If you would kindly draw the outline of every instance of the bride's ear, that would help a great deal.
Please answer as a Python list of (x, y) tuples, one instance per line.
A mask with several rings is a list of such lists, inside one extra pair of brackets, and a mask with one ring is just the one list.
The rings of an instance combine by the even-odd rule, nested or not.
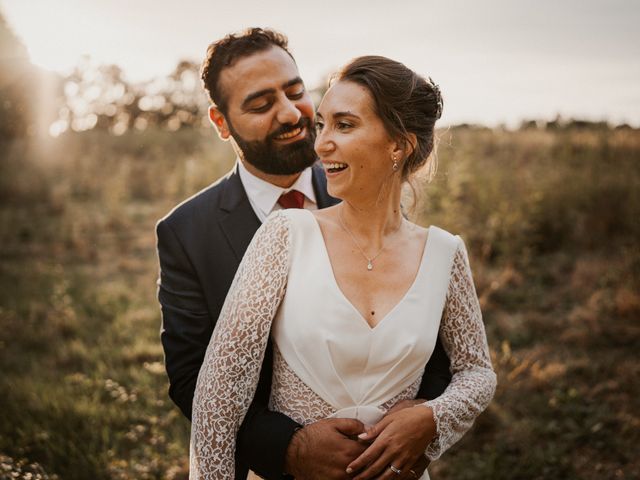
[(394, 143), (392, 152), (391, 154), (392, 158), (406, 159), (408, 157), (414, 152), (417, 141), (417, 136), (413, 133), (408, 133), (406, 137), (399, 139)]
[(407, 136), (404, 140), (404, 147), (405, 151), (404, 158), (406, 158), (410, 156), (415, 150), (415, 148), (417, 144), (417, 136), (413, 133), (407, 133)]

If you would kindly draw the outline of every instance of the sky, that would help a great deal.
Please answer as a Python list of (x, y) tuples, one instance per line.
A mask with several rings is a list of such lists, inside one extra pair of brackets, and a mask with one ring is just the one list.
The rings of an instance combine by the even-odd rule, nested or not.
[(89, 55), (95, 62), (119, 64), (130, 81), (141, 81), (168, 74), (182, 58), (201, 62), (208, 44), (227, 33), (251, 26), (272, 27), (286, 34), (302, 76), (310, 89), (326, 82), (327, 76), (358, 55), (377, 54), (399, 60), (420, 74), (431, 76), (441, 87), (445, 102), (442, 124), (469, 123), (518, 125), (523, 119), (549, 120), (559, 116), (640, 125), (640, 2), (633, 0), (492, 0), (472, 1), (450, 0), (324, 0), (313, 2), (274, 0), (180, 0), (0, 0), (0, 10), (29, 50), (31, 60), (42, 67), (63, 73), (70, 71), (82, 55)]

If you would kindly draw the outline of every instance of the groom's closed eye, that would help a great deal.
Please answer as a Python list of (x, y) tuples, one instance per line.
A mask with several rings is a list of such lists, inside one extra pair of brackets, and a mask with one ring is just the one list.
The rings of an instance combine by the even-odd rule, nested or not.
[[(254, 92), (246, 96), (241, 105), (242, 110), (254, 113), (264, 113), (273, 105), (276, 99), (277, 92), (275, 88), (270, 88)], [(303, 81), (299, 76), (284, 83), (281, 87), (284, 91), (287, 97), (292, 100), (297, 100), (302, 98), (306, 92)]]
[(296, 88), (291, 91), (286, 92), (288, 98), (293, 100), (297, 100), (303, 97), (305, 92), (305, 90), (303, 86)]
[(254, 107), (253, 105), (248, 107), (247, 111), (254, 113), (263, 113), (269, 110), (272, 105), (273, 105), (273, 101), (262, 101), (260, 102), (256, 102), (256, 104)]

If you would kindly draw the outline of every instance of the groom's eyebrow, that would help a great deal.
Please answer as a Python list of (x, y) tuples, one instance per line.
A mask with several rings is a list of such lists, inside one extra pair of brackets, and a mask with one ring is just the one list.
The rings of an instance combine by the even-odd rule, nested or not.
[[(246, 96), (241, 105), (244, 109), (252, 100), (266, 95), (275, 94), (276, 90), (272, 88), (256, 91)], [(298, 76), (282, 84), (281, 88), (286, 89), (294, 85), (303, 83), (302, 79)]]
[(301, 77), (298, 76), (286, 82), (282, 85), (282, 88), (285, 89), (291, 86), (298, 84), (302, 84), (303, 82), (301, 78)]

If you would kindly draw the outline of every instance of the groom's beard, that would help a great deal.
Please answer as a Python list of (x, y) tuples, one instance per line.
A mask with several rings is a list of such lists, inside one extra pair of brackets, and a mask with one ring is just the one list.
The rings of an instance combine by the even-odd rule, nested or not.
[[(280, 175), (290, 175), (302, 172), (306, 168), (312, 165), (317, 159), (314, 148), (316, 133), (309, 118), (304, 117), (295, 125), (284, 125), (276, 131), (268, 135), (264, 141), (245, 141), (235, 130), (232, 124), (227, 120), (228, 126), (234, 140), (241, 152), (243, 159), (257, 169), (267, 174)], [(291, 144), (279, 145), (275, 142), (275, 137), (302, 127), (306, 128), (307, 134), (305, 138)]]

